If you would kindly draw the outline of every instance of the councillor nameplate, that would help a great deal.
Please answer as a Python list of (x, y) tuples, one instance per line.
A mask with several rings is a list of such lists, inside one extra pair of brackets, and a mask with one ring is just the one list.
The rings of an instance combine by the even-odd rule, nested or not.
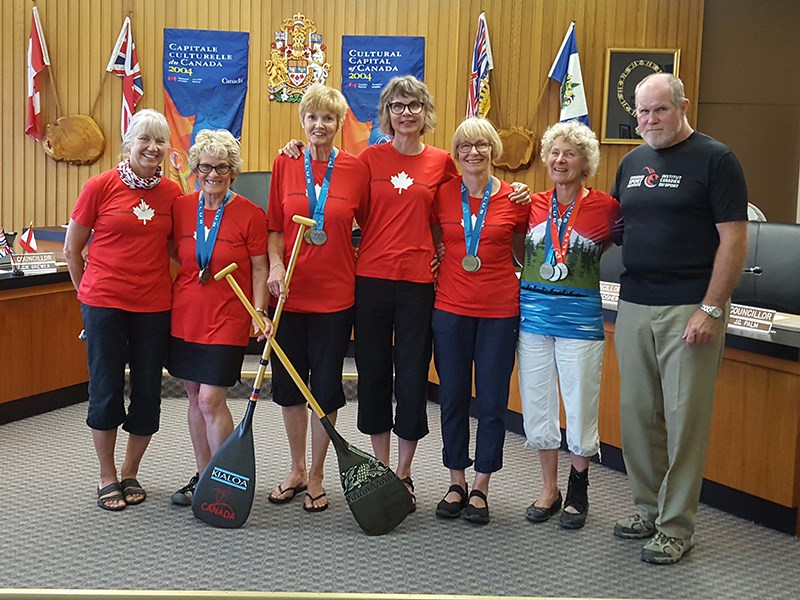
[(31, 275), (53, 273), (57, 272), (57, 268), (54, 252), (41, 252), (39, 253), (30, 253), (15, 255), (13, 257), (13, 264), (27, 275)]

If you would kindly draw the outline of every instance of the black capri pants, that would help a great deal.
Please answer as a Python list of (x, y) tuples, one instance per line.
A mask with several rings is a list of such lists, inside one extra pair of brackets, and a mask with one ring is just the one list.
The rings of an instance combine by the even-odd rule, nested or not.
[[(341, 408), (346, 404), (342, 383), (342, 371), (353, 325), (353, 307), (343, 311), (328, 313), (300, 313), (283, 311), (276, 335), (276, 339), (303, 380), (307, 383), (322, 410), (328, 414)], [(272, 370), (272, 391), (273, 401), (280, 406), (290, 406), (306, 404), (305, 399), (274, 352), (270, 359)]]
[[(362, 277), (356, 277), (355, 345), (358, 374), (358, 429), (365, 434), (379, 434), (393, 430), (398, 437), (414, 442), (428, 435), (427, 404), (428, 375), (432, 351), (431, 317), (434, 301), (434, 285), (430, 284)], [(392, 413), (392, 398), (393, 390), (397, 403), (394, 419)]]
[[(170, 333), (170, 311), (139, 313), (111, 308), (94, 307), (82, 304), (81, 309), (86, 336), (88, 366), (89, 370), (89, 400), (87, 424), (90, 428), (98, 430), (112, 430), (120, 426), (129, 433), (142, 436), (151, 435), (159, 430), (162, 370), (165, 362)], [(126, 413), (124, 400), (125, 370), (126, 362), (130, 367), (130, 404)]]

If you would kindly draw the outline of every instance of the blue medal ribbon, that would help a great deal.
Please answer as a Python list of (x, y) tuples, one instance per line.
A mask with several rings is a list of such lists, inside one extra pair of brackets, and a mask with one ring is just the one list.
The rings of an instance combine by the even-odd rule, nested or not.
[(491, 176), (487, 185), (484, 191), (474, 227), (473, 229), (470, 208), (468, 191), (462, 179), (461, 188), (461, 197), (462, 205), (463, 225), (465, 236), (465, 242), (467, 254), (473, 256), (477, 256), (480, 236), (486, 215), (491, 194), (493, 180)]
[(324, 226), (324, 212), (336, 153), (334, 148), (331, 153), (320, 191), (319, 196), (317, 196), (314, 182), (310, 152), (307, 147), (304, 154), (304, 166), (308, 200), (309, 200), (309, 216), (316, 221), (315, 229), (322, 230)]
[(196, 226), (196, 258), (199, 269), (202, 270), (209, 267), (212, 254), (216, 243), (221, 221), (225, 207), (232, 194), (231, 190), (228, 191), (221, 206), (217, 209), (209, 231), (208, 237), (205, 236), (205, 229), (204, 200), (202, 192), (199, 194), (197, 219)]

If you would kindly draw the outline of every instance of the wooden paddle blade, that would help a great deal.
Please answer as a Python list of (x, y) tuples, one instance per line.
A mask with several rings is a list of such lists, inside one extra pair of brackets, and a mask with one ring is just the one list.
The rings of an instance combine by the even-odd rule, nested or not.
[(353, 515), (359, 525), (367, 535), (382, 535), (391, 531), (401, 523), (412, 510), (413, 500), (406, 487), (393, 471), (373, 456), (347, 443), (335, 429), (326, 416), (321, 421), (331, 440), (337, 455), (344, 494)]
[(213, 526), (221, 528), (237, 528), (242, 526), (248, 518), (253, 504), (255, 488), (255, 459), (252, 423), (256, 402), (251, 400), (248, 404), (246, 413), (241, 422), (215, 454), (201, 475), (193, 496), (192, 507), (195, 517)]

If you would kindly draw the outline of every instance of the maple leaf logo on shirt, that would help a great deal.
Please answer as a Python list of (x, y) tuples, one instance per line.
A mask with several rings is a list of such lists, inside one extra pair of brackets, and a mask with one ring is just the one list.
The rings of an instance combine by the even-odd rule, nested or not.
[(148, 220), (152, 220), (155, 214), (155, 212), (142, 198), (139, 204), (133, 208), (133, 211), (136, 216), (138, 220), (142, 220), (143, 224), (146, 225)]
[[(204, 227), (204, 239), (208, 240), (208, 236), (210, 232), (210, 231), (209, 227), (205, 226)], [(192, 236), (195, 241), (196, 241), (197, 237), (197, 233), (195, 229)]]
[[(472, 228), (474, 231), (477, 219), (477, 215), (473, 214), (471, 214), (471, 220)], [(464, 221), (463, 216), (460, 222), (460, 224), (463, 228), (464, 224)]]
[(414, 182), (413, 178), (409, 177), (409, 175), (404, 171), (402, 171), (396, 175), (391, 177), (390, 179), (395, 189), (398, 189), (400, 195), (405, 190), (409, 188)]

